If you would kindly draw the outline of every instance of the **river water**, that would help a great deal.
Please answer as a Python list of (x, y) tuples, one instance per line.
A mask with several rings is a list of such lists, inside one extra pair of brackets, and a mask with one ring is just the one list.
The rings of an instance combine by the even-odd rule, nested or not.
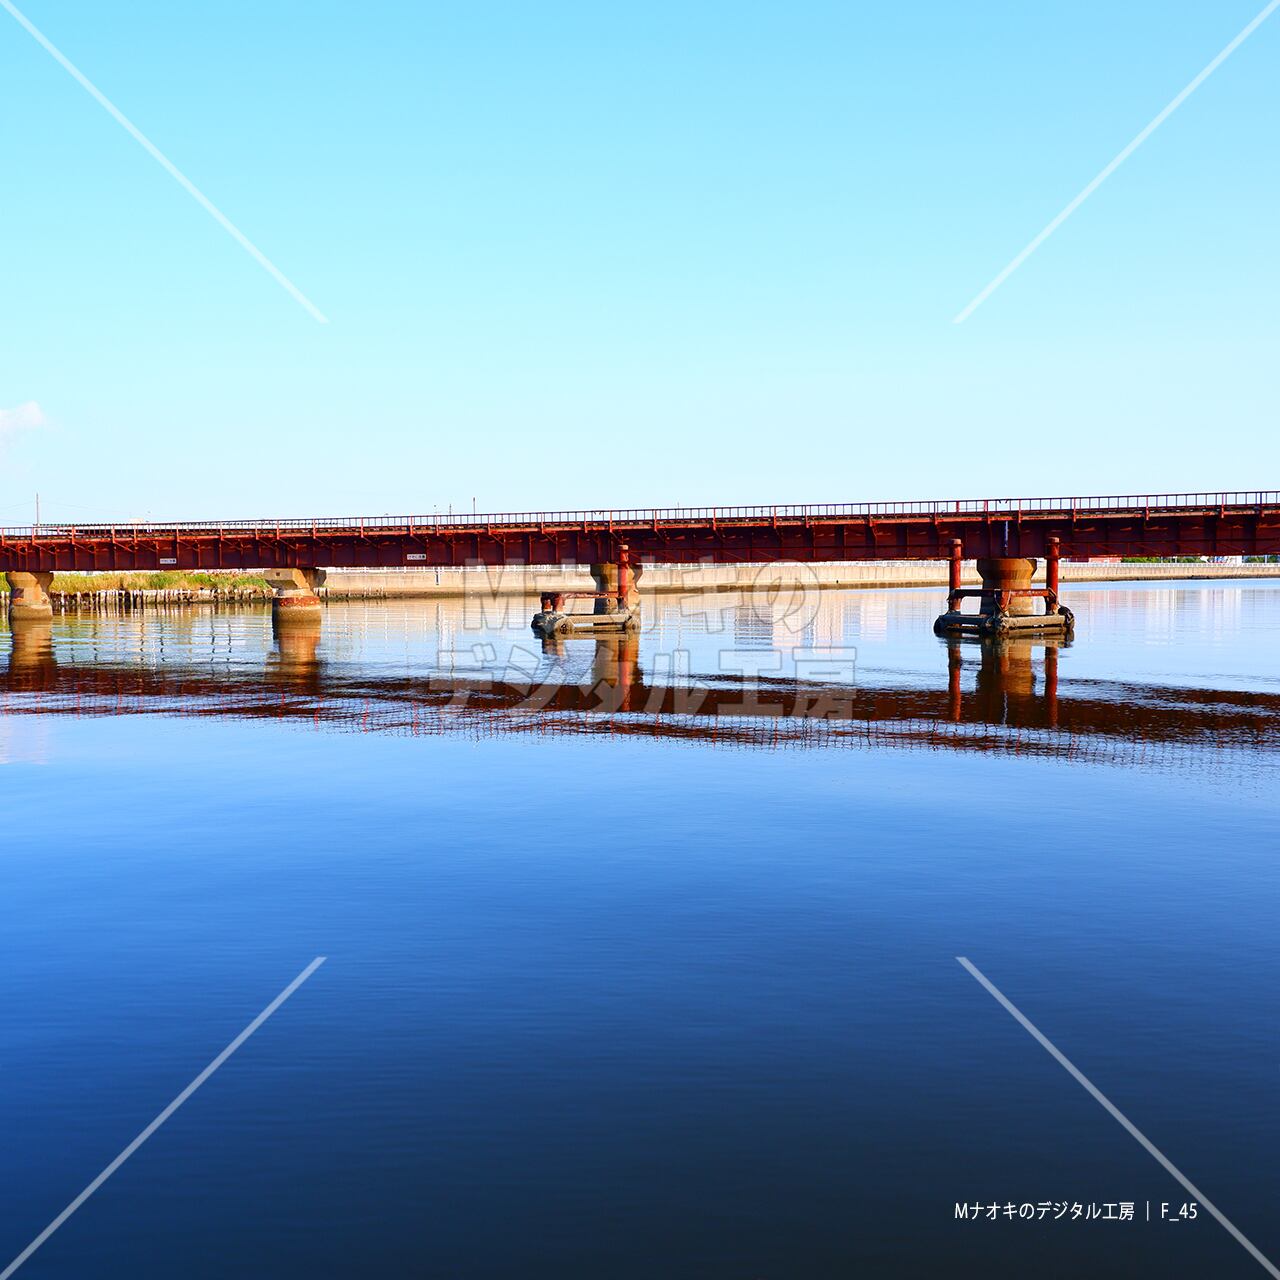
[[(318, 956), (326, 959), (22, 1266), (23, 1277), (326, 1276), (737, 1278), (970, 1276), (1231, 1277), (1266, 1273), (1205, 1205), (1204, 1196), (1261, 1252), (1280, 1262), (1278, 1122), (1280, 582), (1072, 586), (1073, 645), (948, 645), (930, 633), (939, 591), (833, 591), (811, 599), (653, 598), (639, 639), (533, 639), (525, 602), (334, 604), (318, 629), (273, 636), (269, 615), (248, 610), (69, 618), (0, 638), (0, 745), (7, 822), (0, 871), (0, 1270), (16, 1257)], [(964, 957), (1195, 1186), (1189, 1193), (956, 958)]]

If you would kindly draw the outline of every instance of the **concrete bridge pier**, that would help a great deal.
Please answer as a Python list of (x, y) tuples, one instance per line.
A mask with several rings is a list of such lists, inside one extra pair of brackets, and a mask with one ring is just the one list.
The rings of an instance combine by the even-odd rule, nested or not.
[(262, 574), (273, 588), (272, 614), (274, 625), (319, 624), (322, 606), (315, 592), (325, 581), (325, 570), (310, 568), (266, 569)]
[(1034, 598), (1020, 593), (1032, 590), (1033, 577), (1038, 565), (1034, 558), (978, 558), (975, 563), (982, 585), (983, 594), (979, 612), (983, 618), (996, 619), (1002, 614), (1015, 618), (1034, 616), (1036, 611)]
[(47, 621), (53, 617), (53, 608), (48, 594), (53, 578), (53, 572), (31, 572), (9, 571), (6, 576), (9, 588), (9, 617), (11, 625), (34, 621)]
[(597, 615), (625, 615), (629, 619), (634, 617), (638, 626), (640, 602), (638, 582), (643, 567), (630, 562), (627, 545), (620, 547), (619, 560), (614, 562), (594, 563), (589, 568), (598, 594), (593, 612)]
[[(976, 567), (982, 583), (980, 589), (962, 587), (963, 547), (959, 539), (952, 541), (951, 548), (948, 610), (935, 621), (935, 632), (940, 635), (969, 632), (985, 636), (1003, 636), (1028, 633), (1070, 635), (1073, 629), (1075, 616), (1059, 602), (1059, 539), (1050, 536), (1047, 540), (1045, 587), (1036, 589), (1032, 584), (1038, 561), (1024, 557), (986, 557), (976, 559)], [(977, 614), (965, 614), (961, 607), (966, 597), (978, 597), (980, 604)], [(1037, 610), (1038, 600), (1045, 602), (1043, 612)]]
[[(616, 561), (591, 563), (590, 570), (595, 589), (594, 594), (546, 591), (541, 594), (541, 609), (531, 620), (533, 629), (544, 635), (556, 635), (592, 631), (623, 631), (638, 630), (640, 625), (640, 595), (638, 583), (643, 567), (631, 561), (627, 544), (621, 544)], [(565, 612), (565, 600), (585, 595), (593, 601), (590, 612)]]

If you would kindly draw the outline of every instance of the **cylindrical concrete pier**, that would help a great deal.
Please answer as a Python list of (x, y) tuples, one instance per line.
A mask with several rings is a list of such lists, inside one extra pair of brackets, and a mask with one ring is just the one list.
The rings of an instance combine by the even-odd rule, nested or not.
[[(976, 559), (976, 566), (982, 585), (979, 591), (959, 587), (962, 546), (953, 540), (947, 611), (936, 620), (934, 629), (939, 635), (969, 632), (985, 635), (1056, 632), (1071, 634), (1074, 617), (1057, 600), (1058, 545), (1056, 539), (1050, 539), (1047, 567), (1047, 588), (1037, 588), (1032, 584), (1038, 561), (1024, 557), (993, 557)], [(965, 614), (961, 609), (963, 599), (980, 595), (980, 605), (977, 614)]]
[(324, 583), (324, 570), (312, 568), (264, 569), (263, 575), (272, 587), (274, 593), (272, 603), (273, 620), (276, 625), (319, 624), (323, 604), (314, 591)]
[(10, 571), (5, 574), (10, 590), (9, 615), (12, 625), (32, 621), (43, 622), (53, 618), (53, 607), (48, 594), (53, 578), (52, 572), (31, 572)]
[(590, 613), (563, 613), (564, 596), (584, 593), (567, 593), (544, 590), (541, 594), (541, 608), (531, 621), (532, 628), (544, 635), (562, 633), (628, 630), (637, 630), (640, 626), (640, 595), (638, 583), (642, 566), (629, 560), (627, 545), (618, 547), (618, 560), (592, 563), (589, 568), (596, 592)]
[(1036, 598), (1023, 595), (1003, 595), (999, 593), (1030, 589), (1037, 564), (1034, 558), (978, 558), (976, 564), (984, 589), (998, 594), (993, 598), (989, 597), (982, 599), (981, 614), (990, 615), (1002, 612), (1012, 616), (1027, 616), (1038, 612)]
[(641, 571), (641, 566), (621, 557), (617, 562), (593, 563), (589, 568), (597, 592), (604, 593), (595, 603), (594, 613), (607, 614), (634, 611), (640, 604), (638, 581)]

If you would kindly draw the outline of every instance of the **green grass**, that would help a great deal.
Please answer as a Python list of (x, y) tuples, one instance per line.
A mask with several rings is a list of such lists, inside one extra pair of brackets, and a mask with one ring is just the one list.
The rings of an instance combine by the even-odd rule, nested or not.
[(239, 573), (215, 573), (173, 571), (104, 573), (56, 573), (50, 591), (64, 593), (87, 593), (122, 589), (131, 590), (194, 590), (214, 588), (225, 590), (255, 590), (265, 592), (270, 590), (264, 578), (253, 574)]

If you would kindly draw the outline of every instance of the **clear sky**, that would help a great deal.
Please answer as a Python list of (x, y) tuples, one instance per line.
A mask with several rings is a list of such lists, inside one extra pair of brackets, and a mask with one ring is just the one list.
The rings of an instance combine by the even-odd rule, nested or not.
[(240, 516), (480, 510), (1240, 488), (1277, 486), (1280, 16), (1278, 12), (964, 325), (954, 315), (1260, 10), (1263, 0), (1010, 0), (882, 2), (479, 3), (15, 0), (20, 8), (330, 319), (319, 325), (4, 11), (0, 10), (0, 469), (0, 523), (27, 523), (38, 489), (45, 519)]

